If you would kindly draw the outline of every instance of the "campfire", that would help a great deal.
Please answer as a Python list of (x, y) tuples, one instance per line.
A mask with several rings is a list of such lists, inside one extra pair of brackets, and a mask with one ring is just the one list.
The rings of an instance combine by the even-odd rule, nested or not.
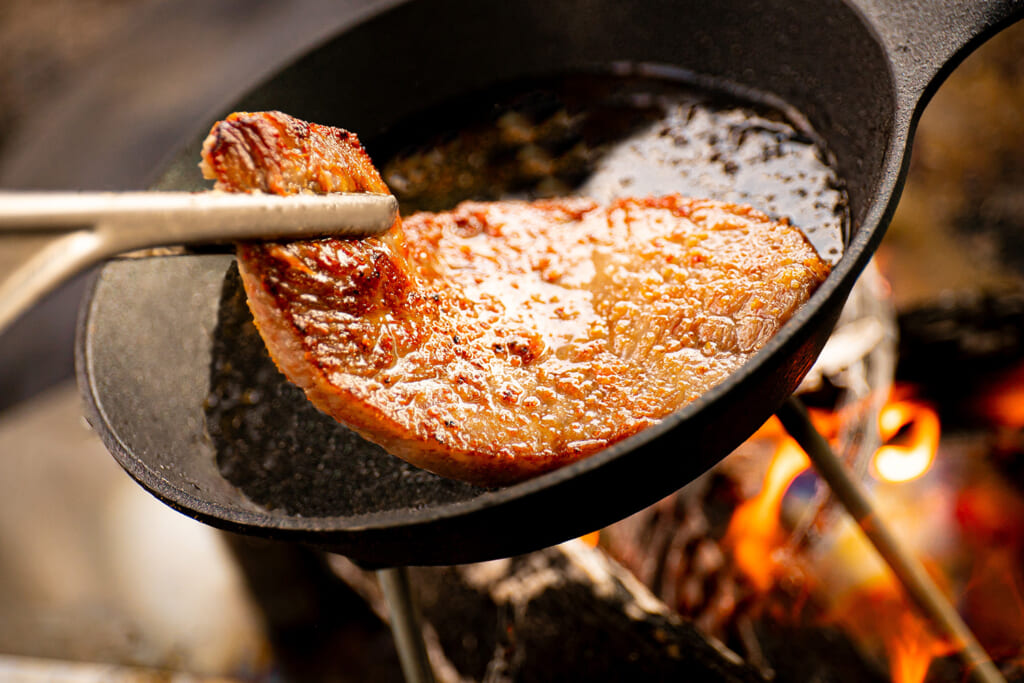
[[(797, 484), (797, 479), (815, 479), (807, 456), (774, 419), (752, 438), (769, 443), (772, 454), (760, 492), (737, 506), (722, 542), (738, 576), (752, 588), (752, 609), (760, 619), (771, 604), (770, 618), (786, 622), (837, 626), (869, 663), (886, 664), (895, 683), (921, 683), (935, 657), (951, 654), (953, 647), (916, 613), (899, 584), (851, 519), (822, 509), (810, 526), (799, 521), (811, 505), (808, 482)], [(926, 405), (908, 400), (894, 400), (883, 407), (878, 420), (883, 444), (871, 456), (869, 470), (880, 509), (912, 550), (932, 566), (940, 583), (951, 580), (934, 555), (943, 551), (938, 536), (951, 532), (951, 501), (942, 483), (930, 482), (906, 492), (897, 488), (928, 476), (937, 455), (939, 440), (938, 416)], [(835, 438), (836, 416), (819, 412), (814, 423), (825, 434)]]
[[(639, 546), (652, 539), (637, 540), (637, 529), (665, 526), (665, 510), (705, 510), (710, 506), (662, 502), (660, 511), (645, 511), (619, 527), (607, 530), (604, 544), (611, 554), (642, 576), (649, 587), (682, 614), (694, 619), (708, 634), (729, 643), (769, 679), (792, 664), (773, 662), (772, 626), (805, 629), (828, 628), (846, 640), (865, 668), (887, 670), (892, 681), (911, 683), (924, 681), (934, 659), (952, 654), (957, 649), (916, 610), (900, 584), (851, 518), (832, 502), (830, 492), (820, 484), (806, 455), (774, 417), (709, 477), (729, 480), (728, 490), (743, 492), (728, 514), (728, 522), (706, 535), (715, 543), (714, 579), (699, 576), (710, 541), (704, 540), (687, 563), (674, 558), (677, 550), (666, 551), (658, 568), (652, 572), (647, 550)], [(851, 373), (865, 380), (868, 373), (862, 368), (846, 371), (839, 402), (810, 411), (815, 427), (839, 449), (870, 486), (881, 514), (897, 531), (901, 541), (927, 565), (934, 578), (949, 593), (963, 589), (972, 573), (971, 564), (985, 562), (980, 554), (966, 561), (961, 539), (967, 532), (957, 514), (966, 477), (973, 481), (977, 470), (959, 453), (940, 450), (941, 427), (938, 413), (907, 386), (866, 388), (863, 382), (851, 381)], [(720, 588), (710, 600), (692, 590), (695, 575), (705, 586), (715, 582)], [(889, 350), (876, 347), (868, 361), (887, 366)], [(667, 515), (679, 529), (694, 525), (685, 513), (679, 520)], [(873, 406), (879, 390), (890, 395), (876, 410)], [(863, 315), (845, 324), (863, 327)], [(874, 438), (864, 438), (863, 431), (877, 429)], [(695, 492), (684, 490), (676, 498), (692, 497)], [(674, 539), (669, 548), (687, 548)]]
[[(904, 683), (969, 679), (970, 673), (945, 632), (920, 613), (897, 578), (817, 476), (808, 457), (773, 417), (743, 446), (700, 480), (635, 516), (569, 544), (521, 558), (455, 568), (416, 570), (435, 667), (454, 676), (495, 680), (558, 680), (537, 670), (553, 652), (533, 630), (558, 637), (572, 664), (599, 677), (616, 671), (615, 657), (650, 658), (652, 671), (674, 658), (704, 671), (706, 680), (887, 680)], [(877, 387), (863, 380), (891, 362), (892, 340), (883, 334), (867, 356), (844, 364), (842, 371), (805, 392), (815, 426), (862, 476), (879, 509), (908, 551), (917, 556), (1008, 680), (1022, 680), (1024, 643), (1024, 562), (1024, 496), (998, 455), (1019, 447), (1021, 372), (1009, 373), (978, 398), (978, 420), (969, 429), (943, 430), (943, 406), (907, 383)], [(332, 558), (331, 567), (384, 615), (387, 611), (369, 575), (341, 558)], [(601, 649), (586, 641), (604, 630)], [(863, 326), (861, 313), (844, 324)], [(488, 678), (488, 671), (509, 677)], [(627, 637), (627, 645), (609, 643)]]
[[(983, 646), (1005, 670), (1015, 671), (1024, 643), (1024, 608), (1021, 559), (1024, 496), (1007, 467), (1018, 455), (1024, 375), (1019, 366), (980, 387), (973, 425), (944, 436), (939, 413), (947, 406), (933, 405), (911, 385), (897, 385), (877, 414), (878, 446), (853, 457), (875, 497), (880, 514), (889, 522), (909, 550), (921, 559), (951, 602), (958, 606)], [(905, 591), (852, 520), (835, 507), (814, 500), (823, 493), (807, 457), (773, 418), (735, 455), (768, 461), (763, 475), (754, 475), (761, 488), (735, 506), (720, 542), (722, 567), (728, 567), (743, 596), (723, 618), (719, 599), (714, 622), (706, 619), (707, 604), (685, 602), (657, 585), (650, 586), (683, 613), (713, 627), (709, 632), (753, 654), (762, 649), (735, 637), (744, 631), (734, 620), (747, 618), (798, 626), (825, 625), (838, 628), (871, 666), (885, 666), (893, 682), (910, 683), (968, 675), (951, 659), (957, 648), (908, 602)], [(811, 412), (817, 429), (835, 443), (851, 414), (820, 409)], [(751, 466), (725, 462), (721, 474), (741, 479)], [(611, 552), (623, 549), (612, 528)], [(673, 581), (688, 581), (683, 571)], [(959, 404), (952, 407), (956, 415), (963, 414)], [(624, 561), (635, 563), (626, 550)]]

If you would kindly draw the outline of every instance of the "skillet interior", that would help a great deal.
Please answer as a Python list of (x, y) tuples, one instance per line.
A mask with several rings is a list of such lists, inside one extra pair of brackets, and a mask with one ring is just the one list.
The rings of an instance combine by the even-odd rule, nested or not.
[[(646, 3), (626, 8), (620, 3), (504, 3), (492, 7), (450, 0), (420, 1), (393, 9), (333, 40), (226, 110), (278, 108), (305, 119), (352, 128), (368, 143), (396, 124), (453, 97), (499, 81), (627, 63), (665, 63), (705, 77), (772, 93), (804, 114), (834, 155), (849, 195), (852, 235), (846, 254), (825, 286), (759, 357), (708, 395), (651, 429), (581, 463), (506, 490), (485, 491), (417, 472), (371, 447), (353, 446), (352, 467), (332, 470), (339, 500), (348, 501), (352, 514), (298, 515), (257, 506), (221, 475), (208, 427), (211, 369), (237, 339), (217, 332), (232, 321), (224, 313), (232, 294), (224, 280), (231, 258), (217, 255), (115, 262), (103, 268), (83, 313), (79, 345), (79, 371), (94, 425), (124, 467), (159, 497), (188, 514), (225, 528), (316, 543), (370, 564), (456, 563), (510, 555), (555, 543), (614, 521), (675, 490), (724, 456), (758, 426), (795, 387), (825, 341), (844, 298), (879, 234), (864, 218), (884, 176), (882, 155), (892, 123), (891, 79), (884, 56), (855, 14), (839, 2)], [(289, 451), (350, 448), (329, 434), (289, 443), (287, 423), (304, 435), (303, 398), (283, 393), (248, 396), (253, 410), (265, 413), (280, 447), (263, 453), (266, 459), (289, 458)], [(199, 186), (196, 142), (167, 174), (160, 186), (191, 190)], [(315, 471), (297, 473), (311, 482), (324, 473)]]

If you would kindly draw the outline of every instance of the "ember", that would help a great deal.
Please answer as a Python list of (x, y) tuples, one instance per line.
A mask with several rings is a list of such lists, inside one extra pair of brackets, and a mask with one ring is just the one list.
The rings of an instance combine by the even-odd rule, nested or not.
[(890, 672), (893, 683), (920, 683), (924, 681), (933, 659), (953, 652), (952, 646), (936, 637), (929, 627), (914, 614), (911, 607), (902, 596), (900, 589), (891, 580), (885, 580), (872, 590), (867, 589), (854, 596), (837, 608), (836, 618), (839, 623), (863, 643), (871, 643), (884, 648), (888, 656)]

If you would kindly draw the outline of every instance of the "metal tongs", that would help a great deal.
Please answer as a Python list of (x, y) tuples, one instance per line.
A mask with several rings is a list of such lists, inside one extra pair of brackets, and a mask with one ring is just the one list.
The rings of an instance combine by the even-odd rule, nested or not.
[(391, 195), (367, 193), (307, 194), (281, 196), (258, 193), (237, 194), (213, 191), (201, 192), (58, 193), (54, 192), (0, 193), (0, 332), (49, 292), (73, 276), (106, 259), (129, 252), (158, 247), (225, 244), (237, 241), (328, 236), (362, 237), (384, 232), (391, 226), (398, 213), (397, 200)]

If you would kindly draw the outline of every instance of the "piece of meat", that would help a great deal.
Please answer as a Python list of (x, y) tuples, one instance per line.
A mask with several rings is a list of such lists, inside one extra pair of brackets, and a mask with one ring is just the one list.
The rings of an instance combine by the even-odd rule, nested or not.
[[(513, 483), (583, 458), (656, 422), (717, 384), (763, 345), (823, 281), (829, 269), (797, 230), (745, 206), (667, 196), (620, 200), (604, 207), (586, 199), (463, 203), (450, 212), (417, 214), (398, 221), (385, 235), (359, 240), (337, 239), (239, 245), (239, 266), (255, 321), (276, 363), (317, 407), (395, 455), (438, 474), (489, 486)], [(236, 114), (215, 125), (204, 147), (203, 170), (222, 190), (279, 192), (388, 191), (353, 134), (271, 113)]]

